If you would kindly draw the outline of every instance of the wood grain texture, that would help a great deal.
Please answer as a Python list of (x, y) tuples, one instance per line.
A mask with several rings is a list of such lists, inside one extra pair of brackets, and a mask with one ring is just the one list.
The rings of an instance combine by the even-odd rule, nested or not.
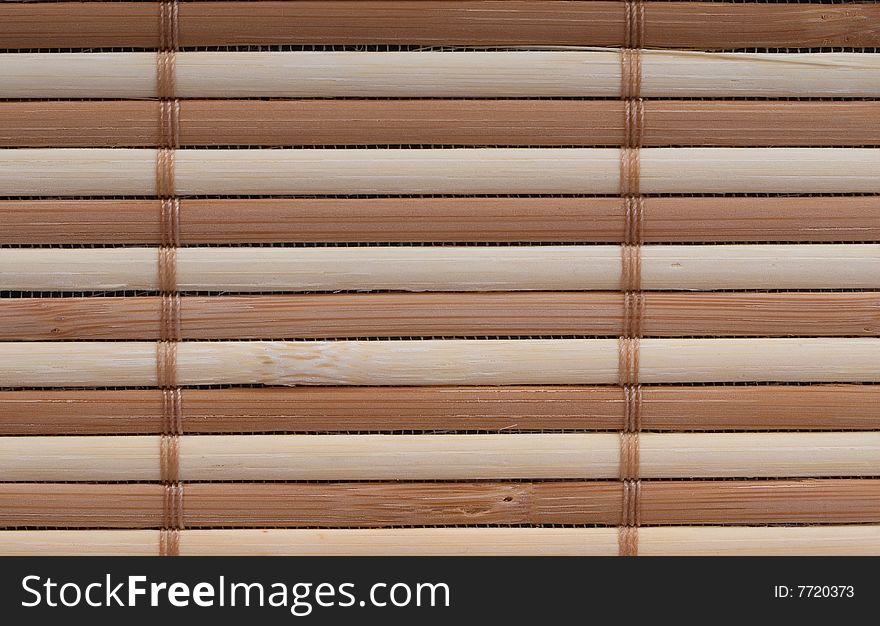
[[(617, 290), (626, 288), (625, 247), (605, 245), (496, 246), (183, 247), (176, 250), (176, 288), (181, 291), (258, 293), (332, 291), (476, 292)], [(880, 289), (880, 244), (857, 244), (647, 245), (640, 248), (640, 289), (648, 291), (760, 290)], [(0, 248), (0, 290), (97, 292), (126, 290), (153, 291), (159, 290), (159, 251), (146, 247), (107, 248)]]
[[(180, 337), (185, 340), (395, 337), (524, 336), (574, 335), (623, 336), (626, 307), (622, 292), (515, 292), (511, 293), (313, 294), (241, 296), (183, 296), (180, 301)], [(716, 293), (647, 292), (643, 296), (642, 337), (717, 336), (880, 336), (880, 292), (800, 292)], [(98, 297), (0, 298), (0, 340), (34, 341), (57, 340), (160, 340), (162, 301), (160, 296)]]
[[(621, 441), (618, 433), (341, 435), (184, 435), (178, 438), (180, 481), (274, 481), (574, 479), (618, 479), (626, 469), (621, 461)], [(641, 433), (639, 477), (646, 478), (876, 477), (880, 468), (880, 432), (722, 433)], [(6, 481), (22, 482), (51, 481), (160, 481), (160, 436), (94, 436), (36, 437), (0, 437), (0, 473)]]
[[(619, 524), (623, 514), (623, 484), (613, 481), (543, 481), (539, 482), (405, 483), (186, 483), (183, 493), (183, 526), (187, 528), (235, 527), (339, 527), (428, 526), (550, 524)], [(671, 481), (641, 481), (641, 524), (835, 524), (880, 522), (880, 479), (807, 479), (803, 480)], [(46, 527), (51, 528), (162, 528), (164, 485), (152, 483), (105, 484), (47, 483), (0, 483), (0, 528)]]
[[(624, 10), (619, 1), (421, 1), (415, 7), (413, 2), (385, 0), (381, 1), (283, 2), (184, 2), (180, 4), (180, 41), (182, 46), (263, 45), (282, 44), (563, 45), (611, 46), (624, 44)], [(645, 44), (649, 47), (703, 48), (879, 46), (878, 8), (873, 4), (849, 3), (818, 7), (810, 5), (781, 6), (752, 3), (722, 4), (703, 2), (645, 2)], [(0, 18), (7, 26), (0, 38), (1, 48), (158, 47), (158, 10), (154, 3), (136, 2), (118, 4), (62, 2), (20, 5), (0, 4)]]
[[(610, 100), (340, 100), (181, 100), (178, 126), (181, 146), (461, 145), (466, 146), (618, 146), (625, 142), (624, 103)], [(727, 101), (645, 100), (641, 146), (715, 146), (719, 147), (850, 146), (880, 145), (880, 129), (871, 122), (880, 116), (880, 103), (871, 101)], [(159, 102), (119, 100), (113, 101), (0, 101), (0, 147), (146, 147), (160, 144)]]
[[(175, 54), (175, 95), (180, 98), (323, 98), (328, 97), (395, 98), (452, 98), (619, 97), (622, 91), (621, 53), (613, 49), (584, 50), (446, 51), (364, 52), (352, 51), (185, 51)], [(719, 53), (678, 50), (643, 50), (640, 55), (642, 69), (641, 96), (649, 98), (880, 97), (880, 54), (851, 52), (791, 53)], [(156, 70), (157, 54), (150, 52), (13, 53), (4, 56), (4, 75), (0, 85), (0, 99), (63, 98), (135, 99), (159, 97)]]
[[(613, 384), (628, 378), (622, 367), (617, 339), (521, 339), (517, 340), (449, 339), (445, 340), (260, 341), (181, 342), (176, 345), (176, 382), (181, 386), (262, 384), (266, 385), (514, 385)], [(643, 383), (785, 382), (880, 382), (880, 338), (785, 338), (641, 339), (637, 371), (629, 374)], [(161, 349), (157, 342), (0, 342), (0, 387), (28, 387), (157, 386)]]
[[(500, 198), (391, 198), (373, 199), (339, 198), (180, 199), (180, 236), (184, 245), (211, 243), (320, 242), (577, 242), (621, 243), (625, 235), (625, 209), (620, 199), (555, 197), (529, 198), (506, 197)], [(845, 197), (712, 197), (644, 198), (643, 238), (647, 243), (732, 242), (771, 242), (880, 241), (880, 196)], [(159, 200), (45, 200), (0, 200), (0, 244), (100, 243), (133, 244), (158, 244), (160, 240)]]
[[(205, 195), (376, 195), (619, 194), (621, 190), (621, 148), (463, 148), (303, 149), (185, 149), (175, 151), (174, 194), (182, 196)], [(643, 148), (639, 151), (640, 167), (639, 188), (643, 194), (772, 193), (880, 193), (880, 148), (690, 148)], [(130, 148), (21, 148), (0, 150), (0, 194), (11, 196), (156, 196), (156, 149)]]
[[(180, 555), (185, 556), (269, 556), (515, 556), (616, 556), (618, 552), (618, 531), (614, 528), (410, 528), (404, 529), (237, 529), (183, 530), (180, 534)], [(718, 555), (739, 556), (859, 556), (880, 555), (880, 525), (850, 525), (844, 526), (737, 527), (702, 526), (650, 527), (639, 529), (639, 554), (646, 556)], [(160, 533), (156, 530), (0, 530), (0, 554), (6, 556), (99, 555), (155, 556), (159, 554)]]
[[(195, 434), (232, 433), (385, 431), (508, 431), (562, 429), (622, 431), (626, 406), (623, 390), (617, 386), (571, 386), (531, 387), (337, 387), (182, 389), (182, 431)], [(880, 385), (744, 386), (641, 386), (641, 422), (644, 429), (660, 431), (747, 430), (880, 430), (880, 418), (875, 408), (880, 400)], [(24, 390), (0, 392), (0, 435), (32, 435), (157, 434), (162, 432), (163, 394), (158, 390)]]

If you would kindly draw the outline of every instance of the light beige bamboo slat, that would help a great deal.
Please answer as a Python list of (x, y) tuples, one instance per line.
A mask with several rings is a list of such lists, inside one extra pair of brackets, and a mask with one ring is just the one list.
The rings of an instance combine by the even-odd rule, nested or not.
[[(370, 435), (199, 435), (179, 437), (181, 480), (419, 480), (618, 478), (621, 470), (620, 437), (615, 433), (544, 433), (538, 434)], [(812, 432), (808, 433), (641, 433), (640, 438), (640, 476), (644, 478), (680, 478), (835, 477), (880, 475), (880, 432)], [(160, 436), (96, 436), (36, 437), (0, 437), (0, 479), (7, 481), (83, 481), (160, 480)]]
[[(617, 339), (526, 339), (518, 340), (238, 341), (216, 342), (182, 342), (177, 345), (177, 380), (180, 385), (256, 384), (275, 385), (471, 385), (616, 384), (619, 377), (619, 348)], [(643, 383), (723, 382), (880, 382), (880, 338), (720, 338), (712, 339), (645, 339), (641, 340), (638, 378)], [(157, 386), (157, 342), (0, 342), (0, 387), (30, 387)]]
[[(618, 530), (612, 528), (411, 528), (407, 529), (270, 529), (184, 530), (180, 532), (180, 554), (186, 556), (282, 556), (512, 556), (517, 555), (614, 556), (618, 554)], [(639, 554), (645, 556), (700, 555), (771, 556), (775, 555), (852, 556), (880, 555), (880, 525), (852, 525), (848, 526), (741, 527), (686, 526), (682, 527), (647, 527), (639, 529)], [(50, 555), (102, 555), (153, 556), (158, 554), (160, 532), (155, 530), (19, 530), (0, 532), (0, 554), (7, 556)]]
[[(619, 148), (485, 148), (415, 149), (219, 149), (187, 149), (175, 151), (175, 193), (180, 196), (201, 195), (478, 194), (619, 194), (622, 167)], [(880, 149), (864, 148), (644, 148), (640, 150), (640, 189), (642, 193), (880, 193)], [(156, 149), (23, 148), (0, 150), (0, 194), (10, 196), (126, 196), (156, 195)]]
[[(198, 247), (177, 249), (176, 282), (180, 291), (221, 291), (244, 292), (370, 290), (445, 291), (578, 290), (617, 290), (623, 288), (622, 247), (609, 245), (562, 245), (554, 246), (420, 246), (312, 247)], [(641, 247), (641, 288), (647, 290), (799, 289), (859, 288), (872, 289), (880, 288), (880, 244), (734, 244), (726, 245), (650, 245)], [(10, 248), (0, 249), (0, 290), (35, 291), (81, 291), (156, 290), (159, 282), (157, 248)]]
[[(176, 56), (176, 95), (185, 98), (289, 97), (618, 97), (621, 90), (621, 66), (619, 50), (589, 50), (490, 52), (471, 51), (465, 52), (179, 52)], [(830, 97), (875, 97), (880, 95), (880, 54), (839, 52), (827, 53), (717, 53), (647, 50), (642, 52), (642, 96), (647, 97), (776, 97), (799, 96)], [(4, 56), (4, 73), (0, 82), (0, 98), (148, 98), (157, 96), (156, 52), (113, 52), (109, 53), (20, 53)]]

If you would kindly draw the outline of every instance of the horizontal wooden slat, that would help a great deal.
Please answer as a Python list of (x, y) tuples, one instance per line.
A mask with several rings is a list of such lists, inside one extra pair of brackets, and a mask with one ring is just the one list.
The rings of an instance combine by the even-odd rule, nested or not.
[[(419, 431), (479, 430), (515, 431), (553, 429), (624, 430), (626, 404), (622, 388), (615, 386), (469, 387), (321, 387), (194, 389), (181, 389), (182, 431), (189, 433), (329, 432), (414, 430)], [(875, 408), (880, 400), (880, 385), (746, 386), (640, 386), (640, 420), (645, 430), (880, 430), (880, 416)], [(0, 435), (124, 434), (156, 434), (163, 431), (163, 393), (159, 390), (25, 390), (0, 392)]]
[[(275, 556), (550, 556), (615, 556), (619, 554), (618, 530), (614, 528), (419, 528), (415, 529), (262, 529), (184, 530), (179, 533), (180, 555)], [(645, 556), (794, 556), (859, 556), (880, 555), (880, 525), (841, 526), (739, 527), (707, 526), (650, 527), (638, 529), (638, 554)], [(159, 554), (160, 532), (156, 530), (15, 530), (0, 532), (0, 554), (6, 556), (71, 555), (155, 556)]]
[[(483, 146), (618, 146), (625, 142), (624, 103), (610, 100), (340, 100), (185, 100), (180, 102), (179, 142), (186, 146), (452, 145)], [(880, 128), (871, 122), (880, 116), (880, 103), (871, 101), (727, 101), (645, 100), (641, 146), (859, 146), (880, 144)], [(156, 146), (162, 141), (158, 101), (0, 101), (0, 147), (131, 147)]]
[[(181, 342), (176, 345), (176, 381), (182, 386), (255, 384), (276, 385), (456, 385), (613, 384), (628, 377), (621, 370), (617, 339), (452, 340), (276, 341)], [(637, 372), (631, 374), (644, 383), (723, 382), (880, 382), (880, 338), (732, 338), (723, 339), (641, 339)], [(157, 386), (159, 363), (165, 362), (159, 342), (0, 342), (0, 387)]]
[[(469, 292), (490, 291), (605, 290), (626, 289), (628, 247), (607, 245), (497, 246), (219, 247), (193, 247), (176, 249), (176, 286), (179, 291), (285, 292), (354, 290), (435, 291)], [(793, 289), (877, 289), (880, 285), (880, 244), (728, 245), (653, 245), (640, 247), (640, 288), (644, 290)], [(126, 247), (118, 248), (0, 248), (0, 290), (23, 291), (106, 291), (159, 289), (160, 256), (156, 248)]]
[[(618, 336), (625, 334), (626, 303), (622, 292), (516, 292), (512, 293), (313, 294), (242, 296), (183, 296), (180, 301), (180, 337), (186, 340), (225, 339), (401, 337), (597, 335)], [(699, 293), (649, 292), (642, 295), (641, 333), (642, 337), (715, 336), (880, 336), (880, 292)], [(9, 298), (0, 299), (0, 340), (160, 340), (163, 302), (160, 296), (122, 297)]]
[[(470, 195), (520, 194), (620, 194), (623, 171), (620, 148), (595, 148), (329, 149), (187, 149), (175, 151), (174, 193), (181, 196), (204, 195), (418, 195), (441, 194)], [(642, 148), (639, 152), (641, 193), (880, 193), (880, 148)], [(126, 196), (157, 195), (157, 149), (20, 148), (0, 150), (0, 194), (11, 196)]]
[[(372, 199), (342, 198), (180, 199), (180, 227), (182, 244), (286, 242), (470, 242), (474, 241), (515, 242), (623, 242), (626, 230), (624, 205), (619, 198), (394, 198)], [(880, 196), (846, 196), (840, 197), (708, 197), (644, 198), (643, 238), (647, 243), (674, 242), (803, 241), (880, 241)], [(76, 243), (155, 244), (160, 243), (160, 204), (158, 200), (0, 200), (0, 244)]]
[[(552, 524), (619, 524), (623, 514), (623, 485), (615, 481), (406, 483), (187, 483), (183, 489), (182, 519), (184, 528), (227, 527), (347, 527)], [(640, 518), (642, 524), (697, 524), (880, 523), (880, 479), (809, 479), (760, 481), (641, 481)], [(0, 483), (0, 527), (163, 528), (164, 485), (156, 484)]]
[[(624, 44), (625, 13), (621, 1), (427, 1), (413, 2), (385, 0), (381, 1), (287, 2), (183, 2), (179, 5), (180, 45), (187, 46), (265, 45), (278, 44), (567, 45), (611, 46)], [(878, 7), (867, 3), (780, 6), (775, 4), (690, 2), (644, 2), (644, 36), (647, 47), (708, 48), (852, 46), (880, 46)], [(7, 25), (0, 37), (1, 48), (138, 47), (149, 48), (159, 46), (158, 8), (155, 3), (58, 2), (0, 6), (0, 20)]]
[[(178, 439), (180, 481), (267, 480), (401, 480), (542, 479), (616, 479), (627, 470), (621, 459), (621, 437), (615, 433), (543, 433), (539, 434), (321, 435), (183, 435)], [(772, 477), (876, 477), (880, 471), (880, 432), (804, 432), (800, 433), (642, 433), (639, 437), (639, 475), (643, 478), (749, 478)], [(160, 460), (161, 436), (71, 436), (67, 437), (0, 437), (0, 477), (5, 481), (161, 481)]]
[[(524, 50), (504, 51), (317, 52), (313, 51), (202, 52), (186, 51), (175, 54), (175, 96), (182, 98), (293, 98), (356, 97), (370, 98), (405, 97), (471, 98), (478, 97), (620, 97), (622, 89), (621, 54), (615, 50)], [(880, 97), (880, 54), (847, 52), (809, 53), (722, 53), (646, 50), (641, 53), (642, 78), (640, 95), (651, 98), (730, 97)], [(4, 72), (0, 86), (0, 98), (157, 98), (156, 52), (62, 53), (4, 54)]]

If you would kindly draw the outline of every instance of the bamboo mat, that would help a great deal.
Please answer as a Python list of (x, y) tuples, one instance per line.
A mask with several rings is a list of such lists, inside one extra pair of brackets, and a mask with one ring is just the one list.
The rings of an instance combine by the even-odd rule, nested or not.
[(880, 90), (880, 4), (873, 2), (426, 0), (252, 2), (166, 0), (149, 2), (13, 2), (0, 4), (0, 499), (0, 555), (880, 555)]

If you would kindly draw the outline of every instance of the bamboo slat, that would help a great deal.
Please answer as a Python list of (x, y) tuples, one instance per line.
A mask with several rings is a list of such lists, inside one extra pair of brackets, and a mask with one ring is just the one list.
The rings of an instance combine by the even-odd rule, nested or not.
[[(623, 470), (620, 436), (615, 433), (546, 433), (538, 434), (359, 435), (185, 435), (179, 437), (179, 470), (181, 481), (228, 480), (426, 480), (618, 478)], [(813, 432), (805, 433), (642, 433), (639, 438), (640, 477), (645, 478), (871, 477), (880, 475), (880, 432)], [(160, 481), (160, 436), (36, 437), (0, 437), (0, 476), (5, 481)]]
[[(618, 531), (614, 528), (420, 528), (416, 529), (258, 529), (184, 530), (180, 532), (180, 554), (184, 556), (210, 555), (243, 556), (522, 556), (618, 556)], [(851, 525), (844, 526), (744, 527), (693, 526), (673, 527), (648, 527), (639, 529), (639, 554), (645, 556), (791, 556), (861, 556), (880, 555), (880, 525)], [(14, 530), (0, 532), (0, 554), (7, 556), (24, 555), (81, 555), (155, 556), (159, 553), (160, 532), (156, 530)]]
[[(319, 527), (446, 526), (487, 524), (590, 524), (617, 525), (623, 517), (623, 483), (610, 481), (567, 481), (559, 482), (373, 483), (186, 483), (183, 493), (183, 528), (238, 527)], [(715, 481), (641, 481), (640, 514), (641, 524), (689, 524), (880, 523), (880, 481), (873, 479), (809, 479), (805, 480)], [(52, 483), (0, 483), (0, 528), (44, 527), (55, 528), (163, 528), (164, 485), (153, 483), (102, 484)]]
[[(176, 96), (184, 98), (428, 97), (619, 97), (621, 93), (621, 59), (618, 50), (531, 51), (507, 52), (317, 52), (313, 51), (275, 52), (180, 52), (176, 54)], [(880, 97), (880, 54), (840, 52), (818, 53), (722, 53), (646, 50), (640, 55), (642, 71), (641, 96), (653, 98), (710, 97)], [(57, 53), (24, 53), (4, 55), (4, 72), (0, 82), (0, 98), (157, 98), (157, 54), (145, 52)]]
[[(626, 248), (606, 245), (559, 245), (555, 246), (402, 246), (326, 247), (199, 247), (177, 249), (176, 285), (180, 291), (221, 291), (244, 292), (371, 290), (436, 291), (585, 290), (618, 290), (626, 287), (622, 259)], [(880, 244), (653, 245), (641, 247), (641, 288), (645, 290), (792, 289), (877, 289), (880, 285)], [(25, 291), (83, 291), (156, 290), (159, 285), (159, 255), (156, 248), (0, 248), (0, 290)]]
[[(374, 199), (338, 198), (180, 199), (179, 223), (182, 244), (288, 242), (395, 242), (418, 241), (443, 242), (623, 242), (626, 231), (624, 203), (618, 198), (508, 197), (500, 198), (390, 198)], [(839, 197), (644, 197), (643, 240), (648, 243), (669, 242), (763, 242), (880, 241), (880, 196), (847, 196)], [(106, 243), (119, 244), (158, 244), (160, 240), (160, 202), (156, 200), (0, 200), (0, 244)]]
[[(256, 296), (183, 296), (180, 300), (180, 336), (183, 340), (301, 338), (512, 336), (584, 335), (617, 336), (625, 335), (626, 305), (624, 295), (618, 292), (477, 292), (469, 293), (411, 293), (262, 295)], [(645, 337), (724, 336), (880, 336), (880, 292), (777, 292), (767, 293), (713, 292), (701, 293), (649, 292), (642, 295), (641, 335)], [(83, 340), (161, 340), (162, 298), (158, 296), (98, 297), (0, 298), (0, 341)]]
[[(619, 382), (619, 348), (617, 339), (525, 339), (501, 340), (260, 341), (180, 342), (176, 348), (177, 381), (180, 386), (255, 384), (276, 385), (404, 385), (613, 384)], [(739, 338), (731, 339), (644, 339), (640, 342), (638, 379), (643, 383), (722, 382), (880, 382), (880, 338)], [(161, 349), (155, 342), (0, 342), (0, 387), (22, 387), (157, 386)]]
[[(621, 149), (606, 148), (463, 148), (459, 149), (319, 149), (239, 150), (189, 149), (175, 151), (175, 195), (188, 195), (505, 194), (619, 194), (621, 187)], [(880, 149), (862, 148), (644, 148), (640, 150), (640, 188), (642, 193), (880, 193)], [(122, 196), (157, 195), (156, 149), (43, 149), (0, 149), (0, 194), (10, 196)]]
[[(567, 429), (623, 431), (626, 408), (623, 388), (617, 386), (469, 387), (338, 387), (181, 389), (181, 428), (190, 434), (296, 432), (497, 430), (501, 431)], [(880, 430), (880, 417), (876, 409), (880, 396), (879, 385), (642, 386), (640, 423), (644, 429), (660, 431), (749, 430)], [(163, 393), (159, 390), (38, 390), (0, 391), (0, 435), (32, 435), (157, 434), (163, 432)]]
[[(180, 102), (179, 139), (182, 146), (462, 145), (467, 146), (619, 146), (625, 142), (624, 102), (609, 100), (185, 100)], [(855, 146), (880, 145), (880, 128), (872, 122), (880, 116), (880, 101), (747, 101), (649, 100), (642, 103), (641, 146), (712, 146), (716, 147)], [(10, 101), (0, 102), (0, 147), (133, 147), (156, 146), (161, 142), (159, 103), (155, 101)]]
[[(180, 46), (205, 46), (303, 44), (531, 45), (623, 45), (625, 14), (621, 1), (420, 1), (416, 7), (412, 2), (386, 0), (382, 1), (214, 2), (183, 2), (179, 4)], [(784, 5), (749, 3), (728, 4), (705, 2), (644, 2), (644, 40), (647, 47), (710, 48), (847, 46), (876, 48), (880, 43), (878, 6), (872, 4), (850, 3), (817, 6), (809, 4)], [(156, 48), (159, 44), (158, 8), (155, 2), (60, 2), (0, 5), (0, 21), (7, 25), (0, 37), (0, 48), (68, 48), (121, 47)]]

